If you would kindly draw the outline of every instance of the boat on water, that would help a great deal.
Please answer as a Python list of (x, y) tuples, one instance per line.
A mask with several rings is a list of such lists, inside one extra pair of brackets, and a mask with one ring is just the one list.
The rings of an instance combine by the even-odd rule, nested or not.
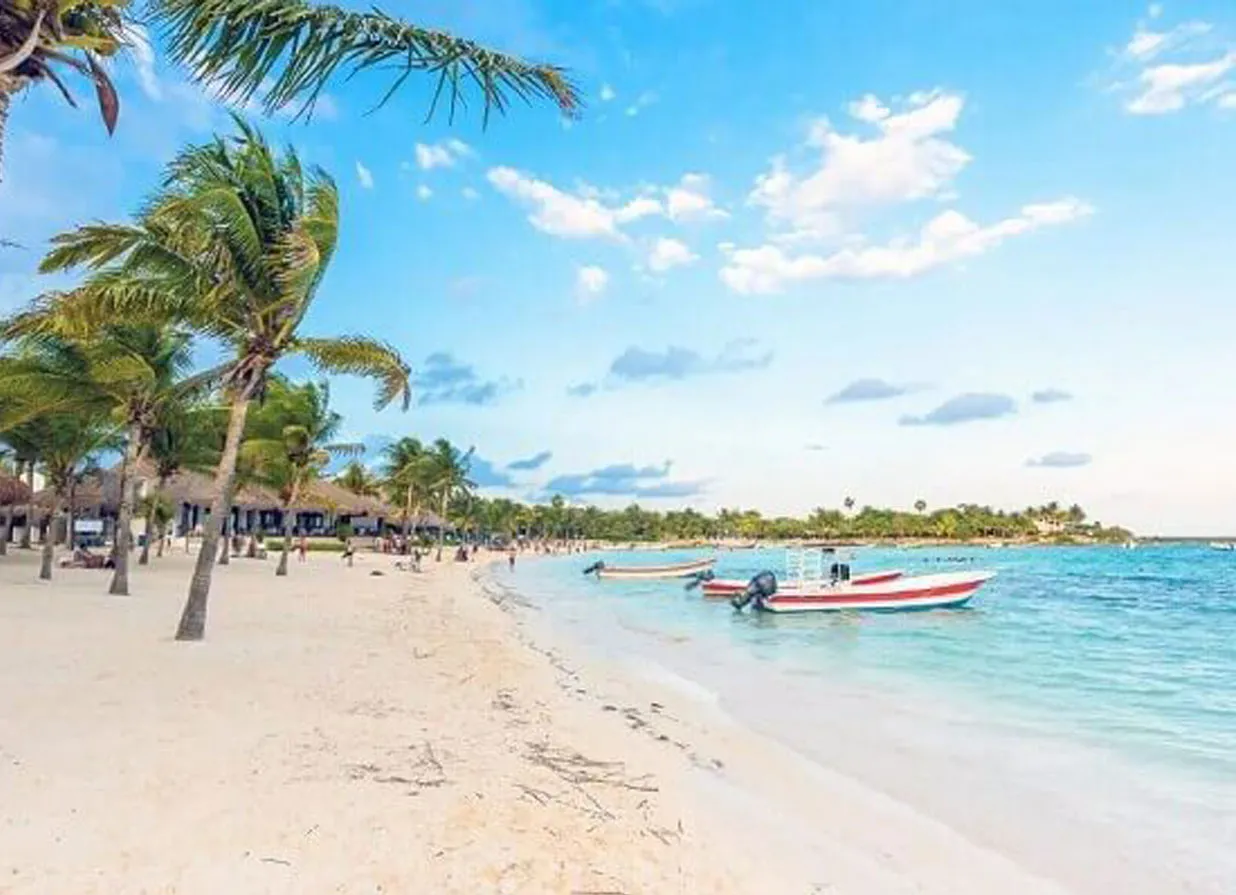
[(713, 557), (676, 564), (653, 566), (611, 566), (602, 561), (598, 561), (584, 570), (584, 575), (595, 574), (598, 579), (631, 580), (677, 579), (691, 577), (712, 568), (716, 561)]
[[(749, 582), (739, 579), (709, 579), (705, 578), (700, 585), (703, 596), (711, 598), (725, 598), (732, 597), (746, 590)], [(884, 584), (902, 577), (904, 573), (900, 570), (884, 570), (851, 575), (849, 583), (856, 587)], [(782, 592), (795, 591), (798, 586), (797, 582), (790, 580), (778, 584)]]
[(1213, 542), (1209, 545), (1212, 549), (1224, 551), (1232, 551), (1236, 550), (1236, 542)]
[(994, 572), (974, 571), (930, 574), (918, 576), (903, 576), (876, 584), (856, 584), (852, 581), (833, 580), (805, 581), (781, 587), (772, 573), (762, 573), (754, 578), (743, 592), (733, 598), (735, 607), (741, 609), (750, 604), (757, 610), (775, 613), (790, 613), (822, 611), (898, 611), (955, 608), (965, 605), (985, 583), (995, 576)]

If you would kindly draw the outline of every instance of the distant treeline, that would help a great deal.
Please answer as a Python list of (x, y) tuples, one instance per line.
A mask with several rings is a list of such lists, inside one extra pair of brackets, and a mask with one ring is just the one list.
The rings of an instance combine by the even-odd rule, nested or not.
[(462, 528), (499, 535), (559, 539), (568, 538), (615, 541), (656, 541), (730, 538), (744, 540), (817, 538), (847, 540), (918, 539), (957, 541), (979, 539), (1125, 542), (1132, 538), (1130, 531), (1089, 521), (1084, 510), (1076, 504), (1065, 508), (1056, 503), (1010, 512), (970, 503), (928, 511), (925, 503), (919, 500), (913, 512), (865, 506), (855, 511), (850, 499), (845, 509), (818, 508), (806, 517), (766, 517), (756, 510), (723, 509), (713, 516), (690, 509), (661, 512), (632, 505), (620, 510), (606, 510), (593, 506), (572, 506), (558, 495), (547, 504), (530, 505), (499, 498), (470, 497), (451, 507), (451, 521)]

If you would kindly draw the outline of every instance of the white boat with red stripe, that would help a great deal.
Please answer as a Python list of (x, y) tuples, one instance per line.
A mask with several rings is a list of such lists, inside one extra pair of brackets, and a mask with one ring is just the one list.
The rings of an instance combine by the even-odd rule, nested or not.
[[(710, 598), (729, 598), (745, 591), (748, 585), (747, 581), (739, 579), (704, 579), (700, 587), (704, 596)], [(903, 577), (902, 570), (883, 570), (866, 573), (853, 574), (849, 583), (855, 587), (862, 587), (885, 584)], [(792, 581), (779, 582), (779, 592), (795, 592), (798, 588), (798, 582)]]
[(687, 578), (710, 569), (716, 562), (716, 558), (707, 558), (669, 565), (651, 566), (610, 566), (602, 561), (596, 562), (583, 571), (584, 575), (594, 574), (600, 579), (629, 580), (645, 580)]
[(901, 577), (875, 584), (857, 584), (853, 582), (835, 581), (804, 582), (777, 588), (773, 594), (755, 596), (754, 607), (768, 612), (783, 613), (822, 611), (874, 611), (919, 610), (961, 607), (971, 600), (980, 588), (995, 576), (994, 572), (974, 571)]

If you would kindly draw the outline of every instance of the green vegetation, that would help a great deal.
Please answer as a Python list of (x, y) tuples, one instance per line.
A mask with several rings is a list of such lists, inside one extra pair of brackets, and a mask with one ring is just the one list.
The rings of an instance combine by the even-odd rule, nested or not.
[(911, 539), (940, 541), (991, 540), (1028, 540), (1121, 543), (1133, 537), (1127, 530), (1088, 522), (1085, 512), (1077, 504), (1063, 510), (1056, 502), (1011, 513), (969, 503), (925, 513), (925, 506), (913, 513), (865, 506), (854, 515), (821, 507), (805, 518), (765, 517), (755, 510), (723, 509), (713, 517), (690, 509), (660, 513), (634, 505), (610, 512), (593, 506), (569, 506), (558, 496), (548, 504), (532, 506), (502, 499), (482, 499), (456, 504), (452, 519), (461, 526), (508, 536), (616, 541), (620, 542), (718, 539), (723, 538), (750, 541), (772, 539), (819, 539), (861, 541)]
[(257, 95), (268, 114), (294, 103), (307, 118), (330, 80), (341, 71), (350, 76), (366, 69), (381, 69), (390, 84), (376, 104), (381, 106), (415, 74), (431, 76), (437, 83), (427, 118), (432, 117), (444, 98), (450, 118), (467, 103), (467, 91), (479, 93), (485, 119), (493, 109), (504, 113), (513, 99), (548, 100), (568, 115), (579, 111), (581, 96), (565, 71), (557, 66), (531, 63), (449, 34), (401, 21), (379, 11), (357, 12), (330, 5), (291, 0), (9, 0), (0, 3), (0, 162), (9, 111), (13, 98), (34, 84), (53, 85), (70, 104), (77, 104), (62, 76), (70, 70), (93, 84), (107, 132), (115, 130), (121, 101), (101, 61), (123, 51), (148, 52), (145, 25), (152, 23), (164, 38), (172, 61), (183, 63), (190, 75), (224, 101), (244, 103)]

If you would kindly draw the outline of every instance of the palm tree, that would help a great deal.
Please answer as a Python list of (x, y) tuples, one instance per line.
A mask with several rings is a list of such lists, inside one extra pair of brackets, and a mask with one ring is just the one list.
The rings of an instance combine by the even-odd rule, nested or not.
[(430, 488), (439, 503), (439, 527), (436, 560), (441, 561), (443, 550), (448, 507), (452, 499), (465, 499), (472, 494), (476, 486), (469, 478), (473, 448), (464, 453), (447, 440), (440, 437), (435, 443), (429, 454)]
[(399, 500), (402, 507), (404, 544), (408, 544), (415, 527), (414, 518), (418, 518), (425, 502), (430, 499), (430, 457), (423, 444), (414, 437), (407, 436), (387, 446), (383, 451), (384, 457), (383, 476), (384, 486), (392, 500)]
[(221, 342), (230, 356), (221, 379), (230, 410), (224, 446), (215, 477), (210, 515), (176, 636), (183, 641), (203, 638), (213, 563), (233, 492), (238, 454), (250, 403), (264, 393), (272, 369), (278, 361), (297, 354), (321, 372), (363, 375), (379, 380), (378, 407), (401, 397), (405, 409), (409, 399), (409, 369), (393, 347), (358, 335), (326, 338), (305, 337), (298, 331), (317, 293), (335, 249), (339, 223), (338, 192), (333, 180), (319, 167), (306, 173), (292, 149), (277, 156), (258, 131), (237, 118), (238, 135), (185, 150), (168, 167), (164, 187), (153, 197), (135, 224), (90, 224), (58, 236), (41, 269), (53, 272), (83, 265), (94, 271), (84, 284), (69, 293), (42, 298), (28, 314), (60, 317), (88, 329), (110, 319), (174, 322)]
[[(0, 423), (0, 442), (6, 443), (12, 452), (16, 478), (21, 478), (24, 469), (26, 485), (32, 494), (37, 452), (37, 445), (33, 439), (28, 423), (9, 421)], [(30, 550), (33, 512), (33, 503), (27, 503), (24, 510), (25, 523), (20, 536), (19, 547)], [(0, 413), (0, 421), (9, 414), (2, 412), (14, 410), (12, 397), (7, 399), (8, 404)], [(10, 525), (18, 513), (19, 508), (15, 506), (10, 508)]]
[[(168, 481), (182, 469), (206, 473), (218, 466), (226, 421), (226, 409), (203, 403), (171, 402), (163, 406), (149, 435), (148, 450), (149, 457), (154, 466), (155, 486), (153, 497), (161, 496)], [(148, 513), (145, 522), (146, 537), (138, 565), (147, 565), (152, 534), (156, 534), (159, 544), (157, 555), (162, 557), (167, 518), (156, 525), (157, 519)], [(146, 508), (153, 510), (159, 505), (148, 500)]]
[(328, 383), (291, 385), (279, 379), (272, 379), (266, 400), (253, 416), (250, 435), (241, 446), (242, 454), (253, 461), (258, 481), (273, 488), (279, 496), (283, 513), (283, 546), (275, 575), (286, 576), (292, 537), (293, 508), (298, 500), (321, 475), (332, 456), (361, 453), (363, 445), (334, 443), (333, 439), (343, 424), (342, 416), (329, 409), (330, 393)]
[(83, 364), (61, 366), (65, 380), (54, 384), (49, 378), (57, 372), (44, 366), (33, 370), (39, 389), (56, 388), (62, 396), (59, 403), (67, 411), (80, 407), (111, 407), (125, 433), (125, 446), (118, 478), (119, 505), (113, 555), (115, 568), (108, 592), (114, 595), (128, 595), (128, 569), (133, 511), (136, 501), (134, 470), (144, 460), (157, 419), (166, 406), (189, 399), (212, 384), (222, 371), (217, 369), (186, 378), (191, 362), (190, 334), (168, 326), (141, 324), (109, 324), (81, 340), (74, 341), (69, 325), (56, 332), (65, 319), (21, 314), (12, 324), (0, 326), (0, 339), (39, 341), (49, 334), (73, 344)]
[(114, 130), (119, 110), (119, 99), (100, 59), (114, 55), (126, 44), (125, 0), (8, 0), (0, 5), (0, 164), (3, 160), (3, 142), (12, 98), (34, 82), (50, 82), (72, 106), (77, 104), (60, 75), (66, 67), (85, 76), (94, 84), (102, 117), (109, 134)]
[(855, 504), (855, 499), (850, 496), (846, 496), (843, 501), (846, 512), (852, 511)]
[(336, 72), (380, 68), (392, 72), (393, 81), (377, 105), (383, 105), (414, 72), (436, 76), (437, 85), (429, 112), (431, 118), (445, 94), (450, 117), (467, 101), (466, 90), (478, 90), (486, 120), (493, 109), (504, 113), (512, 99), (553, 101), (565, 114), (576, 114), (581, 104), (579, 93), (563, 69), (552, 65), (532, 64), (446, 33), (409, 24), (376, 11), (358, 12), (295, 0), (147, 0), (144, 16), (132, 0), (6, 0), (0, 4), (0, 154), (11, 99), (33, 83), (52, 83), (71, 104), (76, 104), (56, 69), (72, 68), (94, 83), (108, 133), (115, 128), (120, 101), (99, 59), (146, 42), (142, 21), (152, 21), (162, 32), (170, 58), (185, 64), (195, 78), (224, 101), (245, 102), (259, 92), (267, 113), (300, 102), (300, 113), (310, 115), (319, 96)]
[(921, 514), (925, 511), (927, 507), (927, 503), (924, 499), (920, 498), (914, 502), (914, 508), (917, 513)]
[(352, 460), (345, 467), (334, 479), (335, 483), (357, 495), (364, 496), (376, 496), (380, 494), (381, 486), (380, 479), (358, 460)]
[[(51, 334), (24, 339), (18, 354), (5, 357), (0, 378), (0, 431), (19, 432), (21, 439), (37, 457), (54, 496), (47, 531), (43, 543), (40, 579), (51, 579), (55, 526), (67, 504), (70, 492), (97, 450), (116, 445), (110, 403), (94, 399), (91, 375), (91, 358), (81, 345)], [(68, 520), (68, 542), (72, 545), (72, 521)], [(31, 527), (33, 504), (27, 519), (27, 529)]]

